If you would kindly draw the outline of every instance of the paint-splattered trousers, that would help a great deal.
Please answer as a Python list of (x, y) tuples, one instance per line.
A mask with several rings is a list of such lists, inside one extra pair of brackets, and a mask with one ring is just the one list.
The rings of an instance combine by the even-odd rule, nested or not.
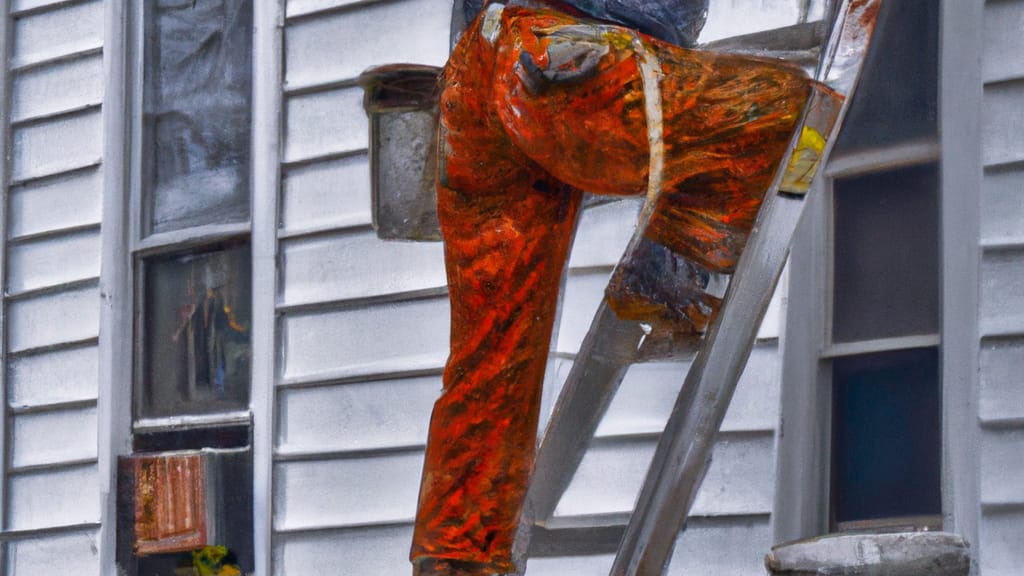
[[(561, 279), (583, 194), (646, 195), (652, 174), (661, 193), (645, 234), (648, 240), (709, 271), (732, 271), (808, 97), (811, 82), (801, 70), (775, 61), (682, 49), (617, 26), (585, 21), (555, 10), (492, 5), (463, 35), (446, 66), (442, 79), (438, 210), (444, 241), (451, 305), (451, 351), (443, 377), (444, 389), (432, 415), (411, 556), (419, 574), (488, 574), (514, 571), (511, 550), (535, 452), (541, 388)], [(694, 291), (692, 309), (681, 309), (682, 319), (701, 330), (715, 304), (714, 298)], [(660, 113), (664, 121), (652, 131), (647, 119)], [(652, 163), (652, 150), (664, 159)]]

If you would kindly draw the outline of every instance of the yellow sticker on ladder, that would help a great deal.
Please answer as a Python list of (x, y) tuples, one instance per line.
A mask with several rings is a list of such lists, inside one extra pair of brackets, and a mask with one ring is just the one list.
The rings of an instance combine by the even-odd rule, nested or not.
[(802, 131), (798, 144), (791, 157), (780, 187), (781, 192), (796, 194), (806, 194), (809, 190), (820, 164), (820, 160), (826, 145), (826, 139), (815, 129), (805, 126)]

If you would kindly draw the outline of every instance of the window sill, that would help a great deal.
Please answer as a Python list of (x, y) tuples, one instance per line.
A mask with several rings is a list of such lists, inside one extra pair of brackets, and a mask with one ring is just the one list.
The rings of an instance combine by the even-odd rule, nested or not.
[(881, 534), (836, 534), (778, 545), (765, 558), (766, 567), (772, 576), (808, 576), (826, 574), (831, 576), (884, 574), (888, 576), (965, 576), (969, 573), (970, 559), (968, 543), (959, 535), (940, 532), (901, 532)]

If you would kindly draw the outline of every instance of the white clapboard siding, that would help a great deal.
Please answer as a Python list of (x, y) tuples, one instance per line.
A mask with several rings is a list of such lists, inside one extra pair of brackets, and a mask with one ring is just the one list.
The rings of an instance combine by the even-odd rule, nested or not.
[[(727, 37), (745, 34), (797, 24), (800, 14), (800, 8), (805, 0), (710, 0), (708, 19), (700, 37), (700, 42), (708, 42)], [(820, 19), (820, 7), (815, 11)]]
[[(664, 428), (689, 368), (689, 361), (665, 361), (631, 365), (595, 434), (598, 437), (608, 437), (660, 433)], [(780, 358), (775, 343), (761, 343), (753, 349), (721, 428), (724, 432), (752, 432), (773, 430), (778, 421), (780, 392), (779, 371)], [(546, 394), (542, 425), (546, 425), (548, 413), (553, 407), (554, 397), (558, 394), (572, 367), (572, 360), (558, 357), (553, 364), (555, 384)]]
[[(686, 530), (677, 541), (666, 576), (686, 576), (712, 573), (716, 576), (758, 576), (764, 573), (763, 563), (765, 554), (771, 543), (771, 531), (767, 516), (758, 516), (750, 518), (692, 518), (688, 521)], [(527, 576), (562, 576), (572, 574), (584, 576), (609, 574), (614, 558), (613, 553), (587, 556), (538, 558), (530, 559), (527, 565)]]
[(1004, 420), (1024, 420), (1024, 383), (1022, 383), (1020, 370), (1024, 365), (1024, 336), (1010, 339), (996, 339), (983, 342), (980, 355), (980, 385), (979, 416), (983, 423)]
[(284, 389), (279, 394), (278, 454), (300, 454), (380, 449), (398, 446), (421, 446), (426, 436), (431, 409), (441, 390), (441, 376), (422, 377), (309, 388)]
[(442, 244), (434, 242), (381, 242), (372, 230), (361, 232), (318, 236), (283, 242), (281, 248), (283, 259), (283, 305), (292, 305), (349, 299), (368, 298), (421, 290), (444, 288), (446, 283)]
[[(660, 362), (631, 366), (596, 433), (599, 438), (634, 434), (657, 433), (663, 430), (686, 375), (690, 363), (680, 362)], [(774, 429), (778, 416), (779, 386), (779, 359), (776, 347), (770, 344), (755, 347), (732, 400), (721, 429), (728, 432), (757, 431), (770, 431)]]
[(587, 333), (595, 313), (604, 296), (605, 289), (612, 270), (608, 267), (578, 271), (570, 270), (565, 284), (555, 350), (564, 354), (575, 354)]
[(8, 236), (12, 238), (66, 228), (98, 224), (101, 218), (102, 175), (99, 167), (14, 187), (9, 192), (9, 219)]
[(99, 228), (86, 231), (50, 237), (8, 245), (8, 264), (7, 293), (11, 295), (72, 282), (99, 277), (101, 236)]
[[(713, 461), (691, 511), (693, 516), (738, 515), (762, 514), (771, 512), (774, 484), (773, 457), (773, 435), (769, 434), (726, 434), (721, 436), (715, 448)], [(646, 440), (604, 441), (592, 446), (585, 456), (576, 475), (556, 509), (555, 516), (582, 516), (598, 514), (628, 513), (632, 510), (655, 448), (656, 439)]]
[(274, 573), (280, 575), (300, 575), (343, 574), (352, 576), (399, 575), (411, 573), (411, 566), (408, 559), (412, 530), (411, 526), (370, 528), (359, 530), (328, 531), (300, 534), (289, 534), (278, 536), (274, 548)]
[(987, 251), (983, 256), (981, 274), (982, 281), (981, 290), (981, 331), (983, 335), (996, 335), (1010, 333), (1024, 333), (1024, 301), (1021, 297), (1024, 292), (1024, 249)]
[(992, 0), (986, 3), (984, 29), (983, 81), (992, 82), (1024, 77), (1024, 43), (1024, 9), (1018, 0)]
[(8, 403), (11, 408), (25, 408), (96, 399), (98, 388), (98, 350), (94, 344), (79, 347), (49, 351), (11, 359), (7, 364)]
[(8, 530), (30, 530), (98, 522), (100, 518), (99, 476), (96, 464), (86, 464), (63, 469), (21, 473), (10, 475), (8, 481)]
[(369, 165), (366, 153), (355, 156), (288, 169), (283, 181), (281, 203), (281, 229), (285, 234), (304, 230), (358, 226), (371, 224), (371, 202)]
[(99, 322), (99, 291), (95, 285), (52, 294), (45, 294), (8, 302), (8, 334), (9, 352), (19, 352), (34, 348), (54, 345), (97, 337)]
[(12, 12), (9, 64), (10, 126), (3, 127), (10, 144), (7, 158), (8, 182), (15, 185), (6, 190), (5, 301), (7, 356), (5, 365), (7, 410), (5, 531), (22, 532), (5, 536), (4, 574), (10, 576), (44, 574), (56, 571), (79, 574), (99, 574), (98, 526), (100, 514), (97, 407), (98, 357), (95, 339), (98, 333), (100, 302), (96, 279), (99, 275), (103, 137), (101, 108), (103, 87), (103, 1), (12, 0), (7, 6)]
[(1020, 545), (1024, 538), (1024, 437), (1024, 388), (1021, 384), (1020, 369), (1024, 362), (1024, 246), (1024, 171), (1019, 163), (1024, 159), (1024, 77), (1024, 0), (992, 0), (985, 3), (984, 49), (982, 71), (984, 85), (982, 140), (982, 159), (986, 166), (981, 194), (981, 224), (982, 244), (980, 326), (982, 336), (979, 363), (979, 419), (982, 429), (980, 483), (981, 516), (979, 525), (980, 545), (976, 548), (982, 576), (1007, 576), (1019, 574), (1024, 560), (1024, 550)]
[(390, 453), (372, 456), (343, 458), (315, 461), (289, 461), (275, 465), (275, 510), (274, 525), (277, 530), (299, 530), (411, 521), (415, 513), (420, 475), (423, 465), (423, 452), (417, 451)]
[(981, 476), (981, 500), (983, 505), (1024, 505), (1024, 429), (985, 430), (982, 435)]
[(1017, 168), (1013, 169), (987, 172), (984, 178), (981, 199), (982, 220), (981, 224), (982, 242), (989, 245), (1000, 243), (1024, 243), (1024, 170)]
[(16, 468), (72, 462), (97, 458), (97, 433), (98, 427), (96, 406), (34, 413), (20, 414), (13, 416), (10, 428), (12, 448), (11, 467)]
[(1024, 107), (1020, 106), (1024, 99), (1024, 78), (1012, 81), (986, 85), (984, 91), (982, 134), (984, 134), (982, 150), (982, 158), (985, 165), (1002, 164), (1024, 160), (1024, 139), (1020, 136), (1024, 128)]
[(1019, 576), (1022, 564), (1022, 555), (1021, 544), (1024, 540), (1024, 508), (986, 511), (980, 526), (980, 544), (978, 552), (980, 559), (980, 575), (985, 576)]
[(447, 297), (377, 305), (361, 308), (286, 314), (283, 318), (283, 342), (285, 353), (285, 379), (332, 378), (362, 376), (436, 368), (441, 367), (447, 355), (449, 336), (449, 309)]
[(284, 156), (286, 162), (293, 162), (333, 154), (362, 150), (368, 147), (368, 121), (362, 105), (363, 93), (360, 87), (346, 87), (288, 97), (286, 105), (286, 142)]
[(686, 530), (678, 541), (673, 553), (667, 576), (686, 576), (700, 574), (713, 574), (717, 576), (759, 576), (764, 574), (764, 557), (771, 547), (771, 529), (767, 516), (746, 518), (690, 519)]
[(355, 78), (367, 68), (376, 65), (406, 62), (440, 65), (446, 60), (448, 53), (448, 36), (451, 17), (451, 2), (434, 0), (405, 0), (400, 2), (376, 2), (351, 10), (328, 13), (318, 18), (304, 19), (289, 25), (286, 36), (286, 87), (290, 89)]
[(79, 575), (99, 574), (98, 532), (92, 527), (81, 531), (43, 536), (21, 538), (8, 541), (6, 551), (6, 575), (46, 575), (54, 572)]
[(102, 55), (98, 53), (91, 53), (84, 56), (23, 71), (14, 76), (11, 100), (11, 119), (16, 122), (22, 120), (76, 109), (81, 107), (102, 104), (102, 91), (103, 67)]
[(13, 152), (11, 174), (15, 181), (51, 175), (96, 164), (100, 161), (102, 154), (102, 118), (99, 109), (93, 108), (80, 113), (59, 117), (43, 122), (15, 127), (12, 134)]
[[(367, 118), (362, 106), (362, 89), (349, 83), (370, 65), (397, 62), (442, 63), (446, 56), (451, 3), (432, 0), (365, 2), (294, 0), (287, 3), (284, 160), (280, 225), (279, 340), (282, 347), (274, 473), (274, 570), (275, 574), (330, 573), (343, 564), (348, 575), (395, 574), (408, 571), (409, 528), (367, 527), (391, 523), (409, 524), (414, 513), (429, 413), (440, 390), (439, 372), (447, 355), (449, 314), (441, 244), (383, 243), (368, 229), (371, 219)], [(425, 371), (435, 375), (400, 377), (404, 373)], [(326, 529), (365, 526), (338, 534)]]
[(17, 67), (46, 61), (79, 52), (101, 48), (103, 36), (103, 0), (93, 0), (76, 4), (55, 6), (52, 10), (31, 13), (14, 19), (12, 64)]
[(569, 263), (570, 268), (586, 268), (614, 266), (621, 258), (634, 231), (637, 215), (642, 204), (639, 199), (626, 199), (592, 207), (585, 210), (580, 219)]

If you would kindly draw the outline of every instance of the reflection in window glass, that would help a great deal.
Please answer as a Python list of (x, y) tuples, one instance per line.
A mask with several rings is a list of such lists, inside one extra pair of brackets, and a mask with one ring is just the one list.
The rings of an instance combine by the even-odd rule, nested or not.
[(141, 331), (143, 335), (143, 368), (140, 382), (138, 416), (144, 418), (209, 413), (247, 409), (249, 401), (251, 300), (250, 250), (247, 246), (237, 246), (204, 253), (183, 255), (146, 261), (144, 276), (145, 300)]
[(938, 172), (937, 165), (931, 164), (835, 181), (834, 210), (834, 263), (833, 342), (843, 342), (936, 333), (938, 329)]
[(146, 17), (144, 88), (144, 162), (143, 183), (150, 232), (160, 232), (213, 223), (239, 222), (248, 220), (250, 136), (252, 0), (146, 0)]
[(874, 519), (941, 514), (940, 469), (940, 406), (938, 376), (938, 349), (929, 348), (898, 351), (835, 359), (833, 366), (833, 520), (837, 523)]

